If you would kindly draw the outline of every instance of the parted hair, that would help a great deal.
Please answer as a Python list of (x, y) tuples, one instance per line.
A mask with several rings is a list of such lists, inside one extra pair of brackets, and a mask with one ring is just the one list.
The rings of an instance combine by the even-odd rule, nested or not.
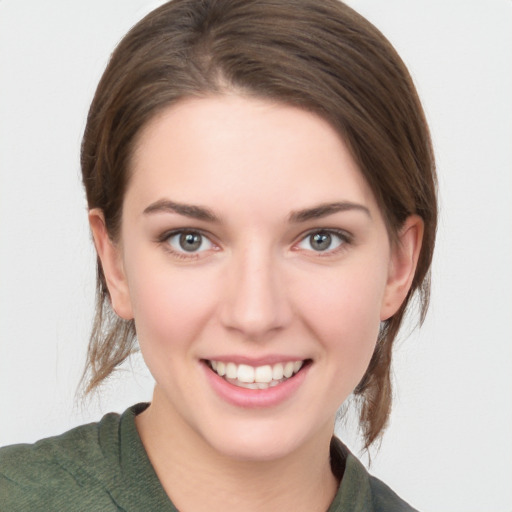
[[(185, 98), (218, 95), (233, 91), (250, 96), (284, 103), (311, 111), (328, 121), (345, 141), (374, 195), (385, 220), (391, 243), (396, 243), (401, 226), (409, 215), (417, 213), (424, 221), (424, 237), (416, 271), (409, 294), (397, 313), (382, 324), (374, 353), (366, 373), (354, 392), (360, 403), (360, 423), (367, 448), (383, 433), (390, 412), (392, 396), (390, 375), (393, 343), (414, 294), (417, 298), (419, 321), (423, 321), (429, 302), (430, 271), (437, 221), (436, 176), (431, 140), (422, 107), (406, 67), (388, 40), (367, 20), (339, 0), (173, 0), (154, 10), (133, 27), (115, 49), (100, 81), (90, 108), (81, 148), (81, 169), (89, 207), (102, 209), (108, 234), (114, 242), (119, 238), (123, 199), (130, 181), (130, 161), (141, 129), (162, 110)], [(135, 322), (120, 319), (112, 309), (104, 274), (98, 257), (96, 313), (88, 350), (88, 359), (82, 382), (86, 394), (96, 388), (137, 348)]]

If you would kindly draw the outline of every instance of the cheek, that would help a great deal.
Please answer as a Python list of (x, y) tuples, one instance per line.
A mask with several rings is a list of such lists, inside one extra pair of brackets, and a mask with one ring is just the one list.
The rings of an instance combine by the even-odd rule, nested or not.
[(203, 270), (195, 268), (192, 272), (185, 268), (174, 268), (167, 264), (150, 261), (146, 264), (140, 264), (145, 259), (138, 258), (136, 267), (131, 268), (129, 286), (139, 343), (145, 358), (149, 351), (158, 350), (170, 347), (177, 348), (186, 348), (187, 344), (195, 338), (211, 314), (215, 299), (214, 287)]
[(386, 275), (383, 268), (374, 268), (367, 266), (356, 266), (349, 268), (344, 268), (335, 273), (332, 272), (317, 276), (308, 283), (304, 283), (300, 290), (296, 291), (295, 296), (300, 302), (296, 309), (302, 311), (303, 320), (324, 346), (332, 358), (345, 367), (366, 369), (366, 365), (372, 355), (378, 335), (380, 323), (380, 311), (385, 289)]

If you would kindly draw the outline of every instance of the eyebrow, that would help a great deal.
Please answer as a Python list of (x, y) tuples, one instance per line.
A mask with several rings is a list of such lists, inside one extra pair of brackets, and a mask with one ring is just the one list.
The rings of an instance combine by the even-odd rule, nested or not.
[(310, 220), (322, 218), (339, 212), (350, 211), (354, 210), (363, 212), (371, 218), (370, 212), (368, 208), (360, 204), (347, 201), (340, 202), (326, 203), (310, 208), (294, 211), (289, 215), (289, 223), (301, 223)]
[(163, 213), (167, 212), (180, 214), (181, 215), (192, 218), (212, 222), (219, 222), (219, 218), (208, 208), (176, 202), (164, 199), (161, 199), (153, 203), (144, 209), (144, 214)]
[[(143, 214), (164, 213), (173, 213), (200, 220), (217, 223), (221, 221), (210, 209), (200, 206), (180, 203), (165, 199), (161, 199), (153, 203), (144, 209)], [(288, 219), (290, 223), (299, 223), (321, 218), (340, 212), (355, 210), (360, 211), (366, 214), (371, 218), (370, 210), (365, 206), (347, 201), (326, 203), (312, 207), (291, 212)]]

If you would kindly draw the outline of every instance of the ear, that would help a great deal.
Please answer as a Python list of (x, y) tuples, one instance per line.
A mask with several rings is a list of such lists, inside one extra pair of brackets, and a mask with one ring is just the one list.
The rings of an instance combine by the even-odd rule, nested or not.
[(415, 272), (421, 248), (424, 228), (423, 220), (418, 215), (411, 215), (406, 220), (398, 235), (398, 241), (392, 245), (387, 284), (381, 310), (381, 321), (387, 320), (397, 312), (405, 299), (411, 287)]
[(97, 253), (100, 259), (103, 271), (106, 281), (112, 306), (117, 315), (126, 320), (132, 319), (133, 315), (128, 285), (125, 274), (121, 251), (120, 247), (112, 241), (108, 234), (106, 227), (103, 213), (101, 209), (97, 208), (89, 210), (89, 221)]

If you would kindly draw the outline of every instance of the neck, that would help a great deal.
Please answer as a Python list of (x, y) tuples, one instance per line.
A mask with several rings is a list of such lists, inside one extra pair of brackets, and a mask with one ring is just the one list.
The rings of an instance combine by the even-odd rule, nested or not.
[(310, 511), (323, 511), (327, 510), (337, 490), (339, 483), (331, 472), (330, 464), (329, 445), (333, 430), (327, 428), (321, 434), (285, 456), (270, 460), (241, 460), (219, 454), (193, 431), (181, 428), (182, 420), (171, 414), (162, 414), (156, 397), (150, 407), (136, 418), (136, 425), (149, 458), (164, 489), (177, 509), (185, 512), (205, 509), (206, 503), (210, 512), (227, 512), (243, 510), (249, 512), (288, 509)]

